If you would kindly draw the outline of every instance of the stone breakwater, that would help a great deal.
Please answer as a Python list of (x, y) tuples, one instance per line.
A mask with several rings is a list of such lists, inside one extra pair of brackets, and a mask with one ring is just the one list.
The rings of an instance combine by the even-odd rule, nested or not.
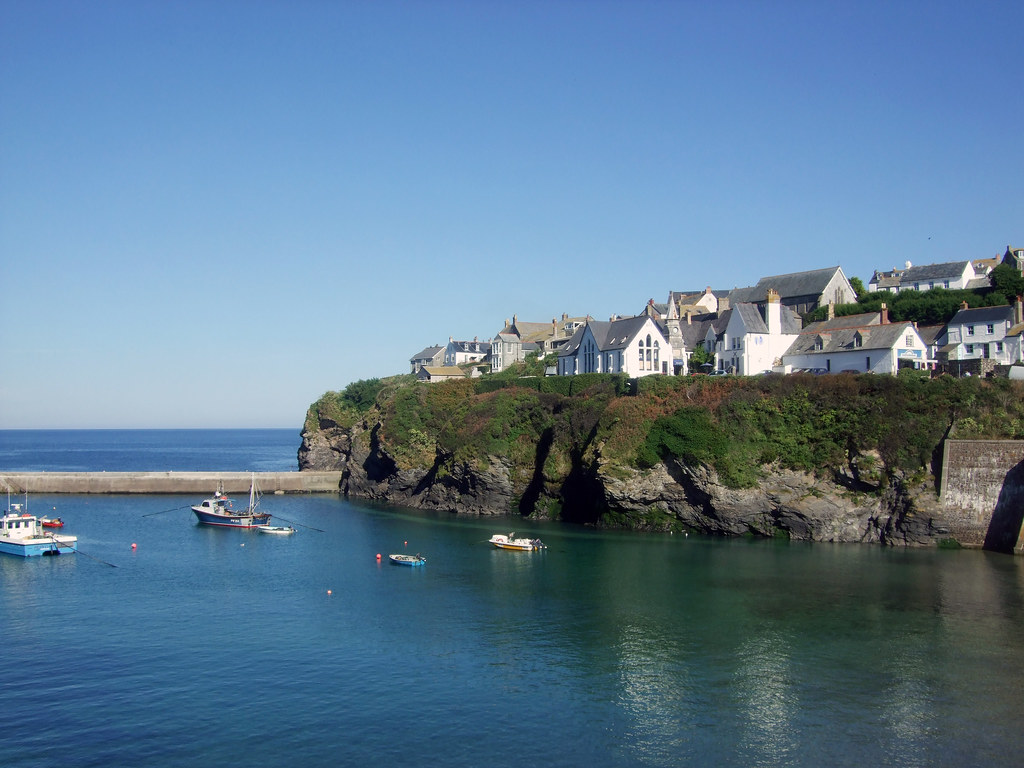
[[(248, 493), (252, 474), (248, 472), (38, 472), (34, 473), (0, 473), (0, 489), (14, 493), (100, 494), (209, 494), (220, 488), (231, 494)], [(339, 492), (342, 473), (338, 471), (305, 471), (301, 472), (272, 472), (256, 473), (257, 486), (262, 493), (288, 493)]]

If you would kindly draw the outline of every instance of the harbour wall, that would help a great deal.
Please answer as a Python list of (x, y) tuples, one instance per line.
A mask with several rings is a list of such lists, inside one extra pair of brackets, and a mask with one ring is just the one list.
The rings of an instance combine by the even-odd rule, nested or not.
[[(0, 489), (13, 493), (100, 494), (211, 494), (219, 488), (230, 494), (248, 493), (252, 476), (251, 472), (33, 472), (29, 473), (0, 473)], [(255, 475), (257, 486), (261, 493), (339, 493), (342, 471), (303, 471), (299, 472), (262, 472)]]
[(1024, 520), (1024, 441), (996, 440), (950, 440), (945, 441), (941, 477), (940, 500), (951, 535), (965, 544), (978, 545), (995, 551), (1024, 553), (1021, 527)]

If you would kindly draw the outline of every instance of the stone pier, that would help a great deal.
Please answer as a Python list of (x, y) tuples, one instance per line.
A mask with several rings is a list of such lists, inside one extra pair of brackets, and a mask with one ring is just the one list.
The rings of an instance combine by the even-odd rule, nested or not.
[[(219, 488), (230, 494), (249, 493), (251, 472), (43, 472), (21, 473), (0, 473), (0, 490), (15, 494), (30, 493), (77, 494), (211, 494)], [(297, 471), (293, 472), (262, 472), (255, 475), (257, 486), (262, 494), (283, 493), (339, 493), (342, 472)]]

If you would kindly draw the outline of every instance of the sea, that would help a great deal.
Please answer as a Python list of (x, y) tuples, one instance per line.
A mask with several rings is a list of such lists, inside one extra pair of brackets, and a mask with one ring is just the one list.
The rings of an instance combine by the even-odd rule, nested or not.
[[(80, 541), (78, 554), (24, 559), (0, 555), (0, 728), (0, 765), (10, 768), (69, 766), (196, 767), (361, 766), (409, 763), (431, 766), (1020, 766), (1024, 755), (1024, 572), (1021, 558), (973, 550), (913, 549), (599, 530), (547, 521), (455, 515), (375, 505), (326, 494), (264, 495), (261, 508), (297, 531), (288, 537), (199, 526), (188, 507), (202, 499), (179, 495), (34, 495), (17, 500), (39, 514), (59, 515)], [(294, 470), (299, 436), (288, 430), (142, 431), (0, 432), (0, 472), (19, 470)], [(501, 552), (485, 543), (491, 534), (512, 531), (547, 543), (539, 552)], [(428, 563), (418, 568), (390, 565), (390, 553), (422, 554)]]

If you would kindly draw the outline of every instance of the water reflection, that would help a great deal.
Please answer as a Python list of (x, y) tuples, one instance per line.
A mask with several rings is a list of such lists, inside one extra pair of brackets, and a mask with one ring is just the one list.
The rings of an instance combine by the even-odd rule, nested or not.
[(656, 627), (627, 623), (620, 628), (620, 640), (616, 647), (620, 691), (619, 704), (629, 717), (630, 729), (628, 740), (632, 745), (631, 755), (634, 759), (655, 764), (669, 764), (685, 749), (687, 732), (692, 727), (698, 713), (697, 696), (691, 683), (690, 671), (685, 663), (681, 663), (682, 651), (674, 640), (658, 632)]
[(734, 686), (738, 707), (742, 720), (742, 751), (750, 766), (775, 766), (791, 764), (796, 746), (792, 738), (794, 715), (800, 705), (794, 690), (791, 666), (791, 650), (781, 632), (767, 631), (747, 639), (738, 650)]

